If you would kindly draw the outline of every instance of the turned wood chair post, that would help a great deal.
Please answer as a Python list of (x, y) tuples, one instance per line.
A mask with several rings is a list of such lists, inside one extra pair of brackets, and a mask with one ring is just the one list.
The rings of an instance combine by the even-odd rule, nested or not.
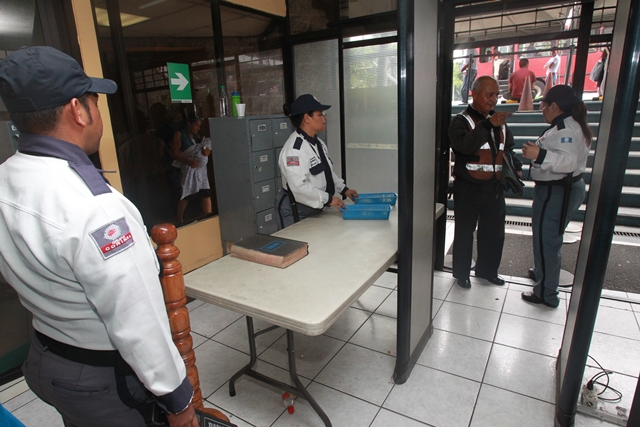
[(153, 240), (157, 245), (156, 252), (163, 268), (163, 273), (160, 280), (173, 340), (185, 364), (189, 380), (194, 390), (194, 395), (192, 401), (193, 406), (197, 409), (212, 415), (222, 420), (229, 421), (227, 417), (219, 411), (211, 408), (204, 408), (198, 372), (195, 362), (196, 361), (191, 334), (189, 313), (186, 306), (187, 300), (181, 264), (177, 259), (180, 253), (179, 249), (174, 244), (178, 232), (173, 224), (160, 224), (153, 227), (151, 234)]

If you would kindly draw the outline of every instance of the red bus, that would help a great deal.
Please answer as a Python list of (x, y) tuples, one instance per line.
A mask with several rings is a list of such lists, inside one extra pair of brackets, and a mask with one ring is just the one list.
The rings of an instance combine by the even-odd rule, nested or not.
[[(480, 59), (478, 63), (478, 76), (489, 75), (497, 78), (500, 83), (500, 92), (506, 100), (510, 98), (507, 87), (510, 74), (519, 68), (518, 63), (520, 58), (527, 58), (529, 62), (529, 68), (536, 75), (537, 81), (532, 88), (534, 99), (543, 96), (546, 80), (546, 70), (544, 66), (551, 57), (551, 47), (556, 47), (560, 54), (561, 62), (558, 72), (556, 84), (571, 84), (575, 66), (575, 45), (572, 40), (560, 40), (557, 44), (552, 41), (539, 42), (501, 46), (490, 48), (483, 48), (484, 53), (480, 55)], [(589, 79), (590, 72), (601, 57), (601, 47), (591, 47), (588, 54), (584, 87), (584, 92), (597, 94), (597, 84)]]

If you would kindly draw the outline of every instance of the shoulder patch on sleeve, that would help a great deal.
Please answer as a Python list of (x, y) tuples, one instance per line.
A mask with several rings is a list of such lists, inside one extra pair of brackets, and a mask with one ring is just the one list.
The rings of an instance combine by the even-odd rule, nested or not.
[(287, 156), (286, 159), (286, 165), (289, 166), (300, 166), (299, 157), (300, 156)]
[(125, 250), (134, 244), (134, 240), (125, 218), (124, 217), (104, 225), (89, 233), (95, 243), (102, 256), (105, 260)]
[(300, 149), (303, 142), (303, 138), (301, 137), (297, 137), (294, 143), (293, 147), (294, 149), (298, 150)]
[(561, 138), (560, 142), (563, 143), (572, 143), (572, 138), (570, 137), (561, 137)]

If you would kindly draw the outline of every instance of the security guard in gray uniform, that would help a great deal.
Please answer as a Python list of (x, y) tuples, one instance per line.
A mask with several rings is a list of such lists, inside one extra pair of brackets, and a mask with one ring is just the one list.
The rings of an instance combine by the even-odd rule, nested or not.
[(191, 402), (193, 390), (186, 375), (186, 368), (172, 340), (158, 276), (160, 267), (139, 212), (134, 205), (107, 183), (87, 156), (98, 151), (103, 128), (98, 102), (98, 93), (111, 94), (118, 88), (114, 81), (88, 77), (74, 59), (50, 47), (26, 47), (11, 54), (0, 61), (0, 95), (20, 133), (18, 152), (0, 166), (0, 273), (17, 292), (22, 304), (32, 313), (35, 336), (23, 370), (29, 387), (37, 396), (57, 409), (67, 427), (141, 427), (146, 425), (145, 415), (155, 400), (164, 410), (171, 427), (197, 427), (198, 423)]
[(565, 228), (584, 200), (586, 190), (582, 174), (586, 169), (590, 144), (593, 136), (587, 122), (587, 107), (570, 86), (558, 85), (550, 89), (542, 99), (540, 108), (546, 122), (550, 125), (535, 143), (529, 142), (523, 145), (523, 158), (531, 160), (531, 176), (535, 181), (532, 224), (535, 268), (533, 275), (536, 283), (532, 292), (522, 292), (522, 298), (527, 302), (555, 307), (559, 306), (558, 289), (561, 266), (561, 250)]

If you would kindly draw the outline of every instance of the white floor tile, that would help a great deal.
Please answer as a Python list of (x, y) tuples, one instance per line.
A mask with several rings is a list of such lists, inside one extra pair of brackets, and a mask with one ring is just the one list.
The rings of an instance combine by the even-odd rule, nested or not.
[(393, 386), (392, 377), (395, 364), (395, 358), (387, 355), (350, 344), (346, 344), (344, 347), (316, 378), (317, 382), (349, 394), (380, 406)]
[(418, 365), (413, 370), (408, 380), (403, 384), (395, 386), (382, 407), (431, 425), (441, 427), (468, 427), (480, 385), (480, 383), (469, 380), (429, 368)]
[(594, 358), (606, 369), (632, 376), (638, 375), (638, 361), (640, 361), (640, 342), (626, 338), (614, 336), (597, 332), (594, 332), (591, 341), (589, 355)]
[(454, 284), (455, 280), (450, 273), (446, 273), (446, 276), (434, 276), (433, 291), (433, 298), (444, 300), (452, 288)]
[(395, 289), (397, 285), (397, 273), (389, 272), (384, 272), (374, 283), (375, 287), (376, 286), (382, 287), (390, 289)]
[(198, 334), (194, 332), (191, 333), (192, 341), (193, 341), (192, 348), (194, 349), (208, 340), (209, 339), (205, 337)]
[(350, 341), (351, 343), (393, 356), (396, 356), (397, 327), (397, 323), (396, 319), (384, 316), (373, 314), (354, 336)]
[(555, 405), (556, 369), (556, 359), (554, 358), (510, 347), (494, 344), (489, 359), (483, 383), (548, 402)]
[(625, 302), (617, 300), (605, 298), (601, 298), (600, 301), (599, 306), (602, 307), (609, 307), (633, 311), (632, 304), (629, 302)]
[(492, 344), (489, 342), (453, 333), (435, 329), (417, 363), (426, 366), (476, 381), (482, 381)]
[(359, 310), (351, 307), (346, 310), (324, 334), (324, 335), (347, 342), (361, 327), (371, 315), (371, 313), (363, 310)]
[(37, 427), (41, 426), (54, 427), (63, 427), (64, 425), (60, 414), (51, 406), (45, 403), (39, 399), (35, 399), (27, 405), (21, 407), (12, 413), (19, 420), (27, 427)]
[[(243, 316), (221, 331), (213, 336), (213, 340), (248, 354), (250, 353), (248, 337), (246, 317)], [(256, 352), (259, 355), (280, 338), (286, 334), (286, 330), (282, 328), (277, 328), (273, 330), (260, 335), (256, 339)], [(253, 318), (254, 333), (259, 332), (274, 325), (261, 320)]]
[[(296, 333), (294, 333), (294, 349), (295, 353), (296, 367), (298, 374), (307, 378), (313, 379), (345, 344), (345, 342), (324, 335), (311, 337)], [(259, 356), (260, 359), (287, 370), (289, 365), (287, 347), (287, 339), (285, 334), (268, 349)]]
[(195, 349), (196, 361), (203, 398), (206, 398), (213, 393), (224, 384), (239, 370), (244, 366), (249, 363), (249, 356), (236, 350), (213, 341), (207, 341)]
[(525, 301), (521, 298), (522, 291), (510, 288), (507, 294), (506, 301), (504, 306), (503, 313), (511, 314), (538, 320), (545, 321), (561, 325), (565, 325), (567, 314), (566, 304), (561, 303), (558, 308), (553, 308), (540, 304), (532, 304)]
[(398, 302), (397, 297), (398, 293), (397, 290), (392, 292), (378, 308), (375, 313), (380, 315), (389, 316), (387, 317), (397, 318), (397, 304)]
[(445, 301), (453, 302), (495, 311), (501, 311), (507, 291), (505, 287), (491, 286), (483, 284), (480, 279), (471, 278), (472, 286), (470, 289), (463, 289), (458, 286), (454, 286), (448, 294)]
[(594, 327), (594, 331), (617, 336), (624, 337), (636, 340), (640, 340), (640, 329), (637, 320), (632, 311), (600, 306), (598, 310), (596, 322)]
[[(333, 426), (368, 427), (378, 412), (379, 407), (366, 402), (349, 395), (317, 383), (312, 383), (308, 389), (312, 396), (327, 415)], [(293, 414), (283, 413), (280, 417), (273, 425), (273, 427), (296, 427), (300, 426), (311, 427), (324, 427), (324, 424), (319, 416), (305, 400), (298, 398), (294, 406), (295, 410)]]
[[(270, 426), (286, 411), (282, 403), (282, 391), (276, 389), (245, 375), (236, 380), (236, 395), (232, 397), (229, 394), (228, 384), (225, 384), (206, 400), (216, 406), (224, 408), (223, 412), (232, 414), (255, 426), (262, 427)], [(287, 371), (266, 363), (258, 363), (257, 370), (262, 373), (283, 382), (289, 382), (289, 376)], [(308, 385), (308, 380), (303, 380), (304, 385)]]
[(404, 427), (423, 427), (427, 425), (417, 421), (393, 412), (389, 411), (385, 409), (381, 409), (377, 415), (371, 427), (387, 427), (391, 426)]
[(202, 304), (190, 312), (190, 318), (191, 330), (200, 334), (206, 337), (211, 337), (219, 332), (235, 321), (244, 316), (226, 309), (210, 304)]
[(436, 299), (434, 298), (432, 302), (432, 317), (435, 318), (438, 313), (444, 302), (443, 300)]
[(530, 427), (553, 426), (555, 417), (555, 405), (484, 384), (480, 391), (470, 427)]
[(489, 341), (493, 340), (500, 315), (500, 313), (495, 311), (458, 304), (445, 301), (438, 312), (433, 323), (435, 328)]
[(186, 306), (189, 311), (190, 312), (194, 310), (205, 303), (205, 302), (198, 299), (195, 299), (190, 302), (186, 304)]
[(351, 307), (371, 312), (375, 312), (376, 310), (389, 295), (393, 290), (386, 288), (373, 285), (369, 288), (356, 302), (351, 305)]
[(553, 357), (556, 357), (560, 348), (564, 330), (564, 326), (508, 314), (502, 314), (495, 339), (495, 343), (526, 350)]

